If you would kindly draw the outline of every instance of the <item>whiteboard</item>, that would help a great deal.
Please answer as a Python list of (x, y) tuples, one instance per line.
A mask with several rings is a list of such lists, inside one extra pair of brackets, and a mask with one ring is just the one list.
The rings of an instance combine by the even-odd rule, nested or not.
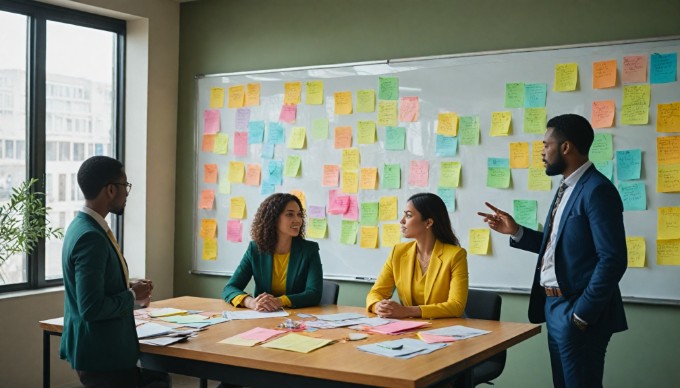
[[(476, 211), (485, 211), (483, 202), (488, 201), (512, 213), (514, 199), (538, 200), (537, 222), (543, 224), (560, 177), (553, 177), (551, 191), (529, 191), (527, 185), (528, 169), (512, 169), (510, 189), (486, 188), (487, 157), (509, 158), (509, 142), (531, 142), (544, 139), (542, 134), (530, 134), (523, 131), (524, 108), (504, 108), (506, 82), (547, 83), (546, 111), (548, 119), (559, 114), (576, 113), (590, 119), (592, 101), (614, 99), (616, 107), (614, 126), (594, 131), (613, 134), (614, 150), (640, 149), (642, 153), (641, 181), (647, 186), (647, 211), (624, 211), (627, 236), (643, 236), (646, 242), (646, 262), (644, 268), (629, 268), (621, 283), (623, 296), (635, 300), (680, 301), (680, 267), (656, 265), (657, 207), (680, 206), (680, 193), (656, 193), (656, 137), (674, 135), (656, 132), (657, 103), (680, 102), (680, 86), (675, 82), (651, 85), (651, 100), (648, 125), (620, 125), (623, 90), (621, 76), (623, 56), (680, 52), (680, 40), (676, 37), (654, 41), (614, 42), (575, 47), (563, 47), (396, 60), (317, 67), (196, 76), (196, 99), (194, 217), (194, 273), (231, 274), (239, 263), (249, 241), (250, 224), (259, 204), (267, 196), (261, 194), (261, 187), (232, 183), (229, 194), (219, 194), (217, 184), (204, 182), (204, 164), (217, 164), (220, 176), (228, 171), (229, 162), (259, 163), (264, 171), (269, 160), (261, 158), (263, 144), (248, 144), (246, 157), (234, 156), (235, 109), (226, 107), (229, 86), (260, 83), (260, 105), (250, 107), (250, 121), (265, 121), (265, 143), (271, 123), (278, 122), (284, 96), (284, 82), (302, 81), (303, 89), (295, 124), (284, 123), (286, 143), (293, 127), (306, 127), (306, 146), (300, 150), (276, 144), (274, 159), (284, 161), (290, 154), (301, 157), (301, 172), (299, 177), (284, 177), (282, 184), (275, 187), (276, 192), (304, 191), (307, 205), (328, 206), (328, 193), (331, 188), (321, 186), (324, 164), (341, 164), (342, 150), (334, 148), (334, 127), (353, 126), (352, 146), (360, 149), (361, 167), (378, 167), (378, 190), (358, 190), (358, 202), (376, 202), (383, 196), (396, 196), (398, 200), (398, 219), (379, 223), (398, 223), (407, 198), (412, 194), (425, 191), (438, 192), (441, 161), (459, 161), (462, 165), (460, 184), (455, 193), (455, 210), (450, 212), (453, 228), (464, 248), (468, 248), (470, 228), (486, 228)], [(398, 122), (406, 131), (406, 145), (403, 151), (385, 150), (386, 127), (377, 125), (377, 141), (373, 144), (358, 144), (357, 121), (377, 119), (377, 112), (356, 113), (357, 90), (375, 89), (377, 105), (380, 76), (398, 77), (399, 97), (418, 96), (420, 118), (415, 122)], [(509, 247), (507, 236), (491, 232), (489, 255), (468, 255), (470, 286), (526, 293), (531, 284), (537, 255)], [(325, 278), (371, 282), (377, 275), (392, 248), (364, 249), (359, 246), (360, 232), (354, 246), (339, 242), (343, 216), (327, 214), (327, 237), (318, 240)], [(478, 146), (460, 144), (454, 157), (441, 157), (434, 154), (438, 113), (455, 112), (460, 116), (479, 117), (481, 138)], [(220, 132), (229, 135), (228, 153), (224, 155), (201, 151), (204, 129), (203, 112), (209, 108), (211, 87), (225, 88), (225, 106), (220, 110)], [(614, 88), (596, 89), (591, 88), (592, 62), (617, 60), (617, 82)], [(242, 242), (226, 241), (231, 197), (245, 197), (247, 217), (242, 220)], [(578, 86), (574, 92), (553, 92), (555, 64), (578, 63)], [(199, 234), (202, 219), (217, 219), (217, 260), (203, 260), (203, 241)], [(409, 164), (412, 160), (429, 160), (429, 181), (426, 187), (408, 186)], [(511, 135), (503, 137), (490, 137), (491, 115), (499, 111), (510, 111), (512, 115)], [(304, 81), (319, 80), (323, 82), (324, 97), (322, 105), (305, 105)], [(383, 165), (401, 164), (401, 189), (382, 188)], [(334, 92), (352, 91), (354, 114), (340, 115), (334, 114)], [(312, 121), (320, 118), (329, 119), (328, 139), (312, 139)], [(202, 190), (215, 190), (215, 206), (211, 209), (198, 209)], [(613, 181), (617, 183), (615, 166)]]

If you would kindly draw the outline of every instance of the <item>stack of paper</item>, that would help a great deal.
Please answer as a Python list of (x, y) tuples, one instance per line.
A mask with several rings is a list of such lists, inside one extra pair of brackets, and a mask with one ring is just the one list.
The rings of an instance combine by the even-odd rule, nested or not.
[[(490, 333), (488, 331), (457, 325), (425, 331), (419, 332), (418, 334), (420, 338), (429, 343), (436, 342), (448, 342), (470, 338)], [(446, 337), (451, 340), (446, 341), (442, 341), (440, 337)]]
[(227, 344), (245, 346), (253, 346), (261, 342), (267, 341), (269, 339), (282, 334), (286, 333), (286, 331), (280, 330), (267, 329), (258, 327), (245, 332), (225, 339), (218, 343)]
[(223, 312), (223, 317), (232, 320), (238, 320), (257, 319), (277, 317), (284, 317), (290, 315), (284, 310), (277, 311), (271, 312), (262, 312), (250, 310), (243, 310), (241, 311), (227, 311)]
[(416, 356), (433, 352), (449, 345), (446, 344), (429, 344), (419, 340), (410, 338), (404, 338), (396, 340), (358, 346), (358, 349), (366, 352), (395, 358), (408, 359)]
[(313, 338), (293, 333), (289, 334), (273, 340), (262, 345), (262, 347), (285, 350), (303, 353), (308, 353), (331, 343), (334, 341), (327, 339), (321, 339)]
[(160, 346), (164, 346), (185, 340), (195, 335), (200, 329), (192, 329), (180, 330), (151, 322), (149, 322), (137, 327), (137, 332), (139, 340), (139, 343)]
[(429, 325), (429, 322), (417, 321), (394, 321), (384, 325), (373, 327), (370, 331), (381, 334), (399, 334), (418, 328)]
[(185, 310), (173, 308), (159, 308), (157, 309), (148, 309), (148, 315), (153, 318), (164, 317), (168, 316), (184, 314), (188, 312)]

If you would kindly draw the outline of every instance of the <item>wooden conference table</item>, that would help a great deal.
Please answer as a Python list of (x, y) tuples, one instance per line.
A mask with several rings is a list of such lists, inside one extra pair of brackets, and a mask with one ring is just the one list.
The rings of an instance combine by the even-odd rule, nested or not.
[[(454, 325), (462, 325), (492, 331), (489, 334), (453, 343), (447, 347), (429, 354), (405, 360), (371, 354), (355, 349), (357, 345), (409, 337), (414, 339), (415, 333), (392, 336), (373, 334), (361, 341), (343, 341), (351, 330), (344, 328), (319, 330), (315, 332), (320, 338), (337, 339), (337, 342), (307, 354), (264, 348), (259, 346), (247, 347), (219, 344), (221, 340), (256, 327), (273, 328), (287, 318), (277, 318), (232, 321), (211, 326), (188, 341), (165, 347), (140, 344), (142, 366), (146, 368), (199, 377), (204, 385), (207, 379), (254, 387), (262, 386), (295, 387), (305, 386), (322, 387), (372, 386), (395, 387), (426, 387), (461, 373), (462, 379), (459, 385), (472, 387), (470, 367), (514, 345), (540, 333), (541, 325), (455, 318), (430, 320), (431, 325), (425, 330)], [(151, 303), (153, 307), (165, 307), (218, 312), (235, 309), (222, 300), (192, 297), (180, 297)], [(296, 313), (315, 314), (355, 313), (367, 314), (364, 308), (332, 305), (289, 310), (289, 319), (301, 320)], [(56, 320), (40, 321), (40, 327), (44, 332), (44, 384), (49, 387), (49, 335), (60, 335), (63, 328)]]

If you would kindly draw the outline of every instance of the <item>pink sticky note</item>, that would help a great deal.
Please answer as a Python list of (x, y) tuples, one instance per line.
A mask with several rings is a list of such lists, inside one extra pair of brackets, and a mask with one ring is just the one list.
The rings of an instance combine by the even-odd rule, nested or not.
[(247, 149), (248, 133), (244, 131), (242, 132), (236, 131), (234, 134), (234, 154), (237, 156), (243, 156), (243, 157), (247, 156)]
[(281, 330), (268, 329), (257, 327), (240, 334), (239, 335), (240, 338), (247, 339), (262, 341), (265, 341), (275, 336), (282, 334), (287, 333), (287, 331)]
[(204, 110), (204, 133), (209, 134), (216, 134), (220, 129), (220, 110)]
[(431, 344), (432, 343), (439, 343), (452, 342), (456, 341), (456, 339), (452, 337), (446, 336), (429, 334), (420, 332), (422, 333), (418, 334), (421, 340), (422, 340), (427, 343)]
[(227, 240), (234, 242), (242, 242), (242, 223), (238, 220), (227, 220)]
[(245, 184), (252, 186), (260, 186), (261, 168), (260, 164), (255, 163), (247, 165), (246, 176)]
[(308, 209), (307, 210), (307, 214), (309, 218), (314, 218), (319, 219), (326, 218), (325, 208), (324, 206), (320, 206), (310, 205)]
[(236, 113), (235, 128), (236, 129), (240, 129), (247, 130), (251, 112), (249, 108), (239, 108)]
[(593, 128), (608, 128), (613, 126), (613, 124), (615, 113), (615, 100), (605, 100), (603, 101), (593, 101), (591, 111), (591, 121)]
[(201, 196), (199, 204), (199, 208), (202, 209), (211, 209), (213, 208), (214, 200), (215, 197), (214, 190), (202, 190), (201, 192)]
[(349, 196), (345, 195), (339, 195), (340, 190), (329, 190), (329, 195), (328, 214), (345, 214), (349, 207), (349, 200), (350, 202)]
[(410, 167), (408, 184), (411, 186), (424, 187), (428, 187), (429, 175), (429, 161), (425, 160), (414, 160), (410, 162)]
[(323, 165), (323, 170), (322, 187), (337, 187), (339, 180), (339, 165)]
[(384, 334), (399, 334), (403, 332), (411, 330), (428, 325), (428, 322), (404, 321), (397, 321), (382, 325), (374, 327), (369, 331)]
[(647, 56), (637, 55), (639, 56), (624, 56), (623, 61), (623, 66), (622, 79), (623, 83), (627, 84), (632, 83), (642, 83), (647, 82)]
[(348, 195), (349, 199), (349, 203), (348, 208), (345, 214), (344, 213), (343, 219), (349, 220), (358, 221), (359, 217), (359, 209), (357, 195)]
[(279, 120), (280, 121), (290, 123), (295, 123), (296, 119), (297, 105), (283, 105), (280, 113)]
[(399, 114), (399, 122), (414, 122), (418, 120), (419, 108), (419, 102), (418, 97), (413, 96), (411, 97), (403, 97), (400, 99)]

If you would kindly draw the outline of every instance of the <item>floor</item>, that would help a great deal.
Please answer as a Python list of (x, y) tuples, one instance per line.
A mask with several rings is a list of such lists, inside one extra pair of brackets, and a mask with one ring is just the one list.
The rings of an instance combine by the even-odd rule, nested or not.
[[(171, 374), (172, 378), (172, 388), (199, 388), (199, 379), (197, 378), (181, 375), (175, 374)], [(208, 388), (214, 388), (220, 383), (215, 381), (208, 381)]]

